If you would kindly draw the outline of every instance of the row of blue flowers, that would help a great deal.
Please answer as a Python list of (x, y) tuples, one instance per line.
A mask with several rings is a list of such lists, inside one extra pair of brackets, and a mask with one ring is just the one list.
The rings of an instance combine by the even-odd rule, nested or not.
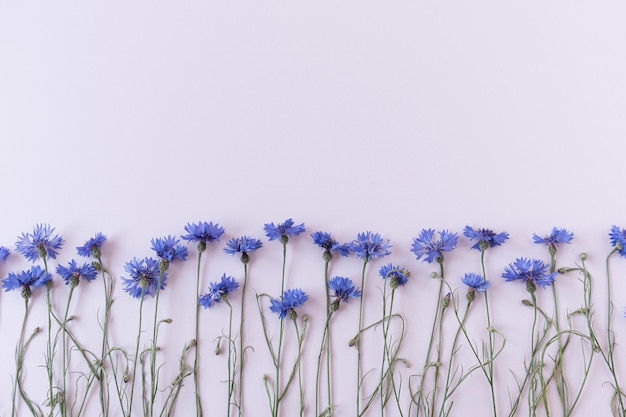
[[(494, 368), (506, 341), (491, 325), (487, 293), (492, 283), (486, 279), (484, 252), (507, 242), (509, 233), (465, 226), (462, 234), (481, 255), (483, 274), (467, 273), (461, 279), (467, 290), (465, 310), (445, 278), (444, 263), (446, 255), (458, 247), (459, 234), (445, 230), (424, 229), (414, 239), (410, 249), (418, 260), (439, 266), (439, 271), (432, 275), (441, 282), (423, 369), (415, 375), (418, 384), (403, 388), (397, 377), (405, 326), (403, 316), (393, 311), (395, 291), (409, 283), (410, 273), (405, 267), (388, 263), (379, 268), (379, 274), (386, 282), (383, 292), (383, 313), (380, 320), (372, 324), (363, 323), (363, 297), (368, 262), (390, 256), (391, 243), (376, 232), (361, 232), (351, 242), (339, 243), (328, 232), (316, 231), (310, 235), (313, 243), (321, 248), (325, 264), (326, 320), (317, 362), (315, 406), (305, 405), (302, 382), (301, 354), (307, 328), (307, 317), (297, 312), (310, 298), (301, 288), (285, 288), (285, 260), (289, 241), (306, 232), (305, 226), (288, 219), (281, 223), (264, 225), (266, 239), (281, 243), (283, 250), (281, 296), (256, 295), (266, 344), (275, 369), (274, 377), (264, 381), (269, 403), (269, 414), (275, 417), (281, 414), (281, 403), (293, 386), (299, 390), (300, 407), (287, 415), (330, 416), (334, 414), (330, 342), (332, 317), (341, 305), (352, 300), (360, 300), (358, 331), (350, 343), (357, 346), (356, 417), (371, 413), (376, 401), (383, 416), (395, 401), (395, 411), (400, 415), (448, 416), (451, 410), (453, 394), (471, 372), (482, 373), (490, 388), (494, 414), (516, 415), (523, 395), (528, 395), (531, 414), (542, 407), (549, 415), (548, 394), (550, 389), (557, 391), (562, 415), (571, 415), (585, 385), (570, 386), (563, 369), (566, 349), (573, 338), (578, 338), (586, 352), (599, 352), (611, 376), (613, 415), (626, 416), (626, 409), (613, 358), (615, 342), (611, 327), (612, 306), (608, 276), (608, 318), (606, 340), (600, 341), (593, 323), (590, 276), (583, 254), (575, 267), (557, 268), (555, 256), (560, 245), (572, 243), (574, 234), (564, 229), (554, 228), (545, 236), (533, 235), (534, 243), (547, 247), (552, 262), (521, 257), (508, 264), (500, 275), (504, 280), (523, 282), (531, 298), (526, 304), (535, 309), (529, 364), (508, 410), (503, 412), (496, 402)], [(264, 243), (255, 237), (243, 236), (229, 239), (222, 251), (239, 257), (244, 268), (243, 282), (227, 274), (209, 284), (207, 292), (201, 293), (200, 265), (203, 252), (223, 237), (224, 228), (211, 222), (188, 223), (179, 237), (170, 235), (150, 240), (154, 257), (134, 258), (125, 263), (121, 281), (123, 291), (140, 301), (139, 324), (134, 353), (112, 345), (108, 337), (108, 326), (115, 279), (101, 258), (107, 237), (99, 232), (76, 249), (78, 256), (91, 259), (82, 263), (74, 259), (54, 270), (72, 292), (82, 281), (92, 282), (101, 273), (105, 282), (105, 306), (102, 319), (102, 350), (97, 353), (86, 350), (71, 329), (69, 312), (71, 292), (64, 312), (55, 311), (51, 290), (53, 277), (48, 261), (57, 257), (65, 242), (50, 224), (37, 224), (31, 232), (18, 235), (14, 250), (34, 265), (27, 270), (9, 272), (1, 281), (5, 292), (20, 290), (25, 303), (24, 323), (17, 345), (11, 411), (13, 417), (28, 412), (34, 416), (77, 416), (87, 412), (86, 402), (94, 398), (100, 399), (100, 415), (174, 415), (176, 401), (187, 377), (194, 377), (195, 415), (204, 415), (198, 383), (198, 317), (196, 313), (196, 338), (181, 351), (179, 377), (165, 389), (159, 380), (158, 335), (163, 320), (159, 320), (158, 300), (167, 283), (170, 264), (188, 260), (189, 250), (181, 241), (196, 245), (198, 256), (196, 310), (226, 303), (231, 310), (228, 331), (223, 336), (228, 347), (228, 365), (227, 414), (245, 415), (243, 396), (245, 354), (251, 343), (244, 340), (244, 303), (249, 261)], [(25, 332), (32, 291), (45, 288), (48, 313), (47, 344), (44, 356), (49, 385), (45, 401), (34, 401), (24, 383), (25, 354), (31, 340)], [(547, 313), (540, 309), (534, 294), (536, 287), (553, 287), (557, 274), (570, 272), (582, 274), (586, 297), (580, 310), (586, 318), (586, 332), (563, 323), (556, 308), (556, 289), (554, 313)], [(378, 326), (382, 328), (383, 345), (378, 380), (368, 392), (361, 362), (362, 340), (369, 330)], [(477, 293), (483, 294), (487, 311), (487, 331), (481, 353), (466, 331), (466, 318)], [(330, 277), (328, 266), (335, 255), (346, 257), (352, 254), (363, 262), (360, 286), (351, 279), (343, 276)], [(143, 308), (143, 302), (147, 295), (156, 299), (149, 347), (141, 348)], [(71, 349), (80, 352), (89, 370), (80, 394), (71, 379)], [(457, 376), (453, 372), (459, 340), (464, 337), (474, 352), (474, 364)], [(457, 329), (449, 356), (442, 352), (443, 325), (446, 313), (453, 310)], [(626, 230), (612, 225), (608, 236), (613, 252), (626, 257)], [(297, 348), (290, 363), (285, 363), (284, 346), (288, 322), (293, 322)], [(239, 330), (233, 329), (231, 295), (242, 288)], [(264, 312), (266, 308), (279, 318), (278, 339), (272, 337)], [(0, 262), (7, 263), (12, 252), (4, 245), (0, 250)], [(146, 367), (148, 377), (137, 380), (137, 365)], [(162, 392), (168, 392), (160, 411), (154, 408)], [(548, 370), (538, 366), (552, 357), (552, 368)], [(391, 329), (402, 329), (399, 337), (393, 335)], [(447, 376), (439, 364), (447, 363)], [(408, 388), (408, 399), (400, 398)], [(589, 371), (585, 360), (585, 381)], [(134, 397), (140, 397), (140, 410)]]

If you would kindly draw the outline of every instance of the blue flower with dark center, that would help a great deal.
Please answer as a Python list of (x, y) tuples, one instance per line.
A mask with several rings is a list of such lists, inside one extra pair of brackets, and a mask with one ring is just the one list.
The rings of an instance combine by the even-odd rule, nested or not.
[(25, 298), (30, 298), (31, 294), (31, 288), (38, 288), (44, 286), (53, 279), (50, 273), (46, 273), (44, 269), (38, 265), (30, 267), (30, 270), (23, 271), (19, 273), (9, 273), (7, 277), (2, 280), (2, 286), (6, 292), (21, 288), (22, 290), (22, 296)]
[[(143, 258), (139, 260), (135, 258), (126, 263), (124, 269), (129, 274), (129, 278), (122, 277), (122, 283), (126, 292), (135, 298), (141, 298), (142, 290), (147, 295), (155, 296), (158, 287), (159, 277), (159, 262), (152, 258)], [(164, 289), (166, 284), (167, 275), (164, 271), (161, 281), (160, 291)]]
[(393, 265), (390, 263), (380, 268), (379, 275), (384, 279), (390, 279), (391, 283), (391, 287), (395, 289), (398, 286), (403, 286), (407, 283), (410, 276), (410, 272), (406, 269)]
[(101, 255), (101, 249), (103, 245), (106, 240), (106, 236), (99, 232), (94, 236), (94, 237), (86, 241), (83, 246), (80, 246), (76, 248), (79, 256), (87, 257), (92, 256), (95, 258), (99, 258)]
[(539, 260), (530, 260), (523, 257), (517, 259), (506, 267), (502, 276), (507, 282), (518, 281), (528, 284), (533, 284), (541, 287), (545, 287), (550, 285), (554, 282), (557, 272), (551, 273), (548, 272), (550, 266)]
[(46, 224), (39, 224), (35, 226), (32, 234), (22, 233), (22, 236), (19, 236), (16, 245), (16, 251), (22, 254), (27, 259), (34, 262), (39, 258), (50, 258), (55, 259), (58, 252), (64, 242), (62, 237), (58, 235), (52, 235), (55, 229)]
[(544, 237), (541, 237), (535, 233), (533, 235), (533, 239), (534, 243), (547, 245), (551, 248), (556, 249), (558, 245), (563, 243), (570, 244), (573, 239), (574, 234), (564, 229), (559, 229), (553, 226), (552, 232), (548, 235)]
[(280, 319), (282, 319), (289, 315), (290, 318), (295, 319), (297, 316), (295, 309), (302, 306), (310, 297), (300, 289), (292, 289), (284, 291), (282, 297), (279, 299), (270, 299), (270, 310), (275, 313), (277, 313)]
[(217, 224), (213, 224), (212, 222), (200, 222), (198, 223), (188, 223), (184, 228), (187, 233), (188, 234), (180, 236), (183, 240), (196, 243), (200, 253), (206, 249), (207, 243), (211, 243), (220, 239), (224, 232), (224, 229)]
[(620, 229), (617, 225), (613, 225), (609, 234), (610, 240), (611, 245), (617, 250), (620, 255), (626, 257), (626, 229)]
[(290, 218), (284, 222), (274, 226), (274, 223), (265, 224), (264, 227), (265, 233), (270, 241), (277, 240), (281, 240), (281, 243), (286, 243), (289, 237), (297, 235), (304, 232), (305, 228), (304, 223), (294, 226), (294, 221)]
[(388, 240), (385, 241), (378, 233), (373, 233), (369, 231), (357, 234), (357, 239), (351, 242), (350, 247), (351, 251), (357, 255), (357, 257), (366, 261), (377, 259), (388, 255), (392, 252), (388, 251), (391, 247)]
[(317, 231), (311, 234), (314, 243), (324, 249), (325, 253), (330, 254), (333, 252), (339, 253), (342, 256), (348, 256), (350, 252), (350, 244), (339, 244), (336, 240), (332, 238), (330, 234), (326, 232)]
[(491, 282), (485, 280), (483, 276), (473, 273), (467, 273), (461, 279), (462, 283), (475, 290), (479, 292), (486, 292), (487, 289), (491, 287)]
[(94, 268), (92, 264), (83, 264), (82, 266), (78, 266), (75, 260), (71, 260), (67, 267), (60, 265), (57, 266), (56, 271), (63, 279), (66, 285), (71, 285), (75, 287), (79, 282), (81, 278), (89, 282), (93, 281), (96, 277), (97, 273), (96, 269)]
[(472, 247), (472, 249), (476, 249), (482, 251), (488, 248), (502, 245), (509, 237), (508, 232), (496, 233), (490, 229), (482, 228), (476, 230), (469, 226), (465, 226), (463, 234), (471, 241), (477, 241)]
[(6, 261), (6, 260), (10, 254), (10, 253), (9, 249), (3, 246), (1, 247), (0, 248), (0, 262), (5, 263)]
[(444, 252), (451, 252), (456, 248), (458, 237), (457, 233), (451, 233), (446, 230), (445, 229), (439, 232), (440, 237), (439, 241), (435, 239), (435, 230), (431, 229), (423, 229), (418, 237), (414, 238), (411, 250), (416, 256), (418, 260), (424, 257), (423, 262), (431, 263), (434, 261), (442, 261)]
[(209, 288), (209, 292), (201, 295), (199, 298), (198, 303), (205, 308), (211, 308), (215, 304), (227, 299), (228, 295), (238, 289), (239, 285), (233, 277), (223, 274), (220, 281), (210, 283)]
[(237, 238), (233, 238), (228, 241), (224, 250), (225, 253), (234, 255), (238, 253), (241, 254), (247, 253), (251, 253), (262, 247), (262, 243), (261, 240), (253, 238), (246, 236), (242, 236)]
[(352, 298), (357, 298), (361, 296), (361, 291), (357, 289), (352, 281), (348, 278), (343, 277), (339, 276), (335, 276), (328, 281), (328, 287), (331, 292), (332, 296), (335, 296), (337, 302), (348, 302)]
[(151, 242), (151, 248), (159, 258), (169, 262), (176, 260), (186, 260), (188, 253), (187, 248), (179, 244), (180, 241), (169, 235), (167, 237), (152, 239)]

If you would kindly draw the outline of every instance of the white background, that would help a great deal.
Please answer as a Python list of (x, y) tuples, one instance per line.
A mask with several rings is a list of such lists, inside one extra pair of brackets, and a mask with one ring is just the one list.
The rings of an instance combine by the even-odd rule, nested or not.
[[(256, 264), (251, 265), (252, 288), (279, 295), (280, 244), (264, 239), (262, 225), (291, 217), (306, 224), (308, 234), (293, 240), (288, 282), (309, 292), (312, 299), (305, 309), (312, 318), (304, 370), (311, 378), (323, 320), (322, 262), (308, 235), (315, 230), (331, 231), (340, 241), (350, 241), (364, 229), (379, 232), (393, 243), (392, 261), (411, 269), (413, 277), (396, 305), (410, 322), (410, 337), (403, 351), (414, 363), (407, 375), (418, 372), (437, 286), (428, 278), (433, 267), (415, 260), (408, 248), (423, 227), (461, 232), (465, 224), (509, 231), (512, 240), (488, 255), (495, 325), (510, 338), (506, 359), (499, 364), (498, 384), (502, 410), (507, 410), (506, 387), (515, 388), (509, 369), (520, 374), (531, 316), (518, 300), (526, 296), (522, 286), (503, 283), (499, 277), (505, 265), (520, 256), (547, 258), (544, 249), (531, 244), (531, 233), (547, 234), (554, 225), (575, 232), (575, 242), (560, 253), (561, 264), (572, 265), (580, 251), (588, 251), (597, 282), (598, 325), (605, 322), (603, 261), (610, 249), (607, 234), (612, 223), (625, 226), (623, 184), (626, 84), (624, 3), (616, 1), (441, 1), (322, 1), (0, 2), (0, 123), (2, 192), (0, 243), (13, 248), (16, 237), (41, 222), (50, 223), (68, 241), (58, 260), (65, 262), (75, 256), (73, 249), (99, 230), (109, 237), (104, 256), (118, 279), (127, 260), (150, 255), (150, 238), (182, 233), (186, 222), (215, 221), (226, 227), (226, 238), (247, 234), (265, 240)], [(193, 260), (175, 270), (164, 297), (162, 315), (176, 318), (164, 336), (164, 352), (174, 359), (184, 340), (192, 337)], [(9, 414), (13, 350), (23, 309), (18, 293), (0, 295), (3, 366), (0, 371), (0, 415)], [(216, 370), (204, 377), (206, 407), (223, 416), (225, 387), (215, 375), (224, 369), (224, 357), (212, 358), (212, 341), (226, 323), (223, 310), (203, 312), (206, 366)], [(609, 415), (608, 376), (598, 359), (576, 415)], [(260, 375), (272, 372), (266, 348), (258, 338), (253, 360), (258, 364), (247, 379), (246, 401), (259, 405), (249, 417), (268, 415)], [(118, 288), (113, 327), (117, 339), (131, 347), (136, 333), (137, 303)], [(338, 415), (353, 415), (354, 351), (337, 347), (343, 368), (337, 383)], [(456, 258), (450, 254), (450, 281), (456, 286), (463, 272), (479, 272), (479, 254), (461, 237)], [(225, 239), (210, 250), (211, 260), (205, 265), (205, 286), (225, 272), (241, 277), (240, 263), (221, 253)], [(455, 415), (466, 415), (463, 406), (490, 409), (483, 378), (477, 373), (458, 397)], [(101, 286), (79, 287), (75, 308), (83, 326), (94, 326)], [(625, 273), (624, 259), (614, 259), (617, 340), (626, 336), (622, 314), (626, 299), (619, 273)], [(376, 270), (384, 261), (370, 268), (367, 321), (374, 321), (380, 312)], [(564, 309), (580, 307), (579, 284), (573, 276), (564, 286)], [(353, 258), (337, 261), (332, 272), (359, 280), (360, 261)], [(28, 383), (43, 377), (42, 359), (34, 345), (28, 360)], [(181, 397), (177, 415), (192, 415), (191, 379)], [(15, 254), (0, 268), (3, 274), (29, 266)], [(354, 328), (357, 306), (350, 305), (342, 326)], [(258, 329), (258, 315), (250, 298), (250, 332)], [(313, 386), (307, 385), (308, 415), (312, 415)], [(377, 345), (364, 354), (374, 363), (380, 351)], [(32, 326), (44, 324), (43, 317), (32, 316)], [(477, 329), (484, 318), (479, 310), (475, 317)]]

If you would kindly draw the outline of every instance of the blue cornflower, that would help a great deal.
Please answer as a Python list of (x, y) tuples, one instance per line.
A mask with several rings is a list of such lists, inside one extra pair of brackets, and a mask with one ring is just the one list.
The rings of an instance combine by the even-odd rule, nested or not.
[(531, 260), (521, 257), (523, 258), (517, 258), (514, 263), (509, 264), (502, 275), (505, 280), (509, 282), (518, 280), (526, 284), (529, 291), (537, 285), (543, 287), (549, 286), (554, 282), (557, 272), (552, 273), (548, 273), (549, 266), (540, 260)]
[(228, 276), (224, 273), (220, 281), (210, 283), (209, 288), (209, 292), (201, 295), (199, 298), (198, 303), (205, 308), (209, 308), (227, 298), (229, 294), (238, 289), (239, 285), (232, 276)]
[(305, 231), (304, 223), (294, 226), (294, 221), (290, 218), (283, 223), (276, 225), (273, 223), (265, 224), (264, 227), (265, 233), (270, 241), (278, 239), (283, 243), (287, 243), (290, 236), (295, 236)]
[(328, 281), (328, 287), (335, 299), (336, 306), (337, 308), (340, 302), (348, 302), (350, 298), (357, 298), (361, 296), (361, 291), (357, 289), (352, 281), (348, 278), (343, 277), (339, 276), (335, 276)]
[(483, 228), (474, 230), (471, 226), (465, 226), (463, 233), (470, 241), (478, 241), (472, 247), (472, 249), (485, 250), (488, 248), (502, 245), (509, 237), (508, 232), (496, 233), (490, 229)]
[(288, 314), (291, 319), (298, 318), (295, 309), (303, 305), (310, 297), (300, 289), (284, 290), (282, 297), (279, 299), (270, 299), (270, 310), (273, 312), (278, 314), (280, 319), (285, 318)]
[(533, 235), (533, 239), (534, 243), (539, 244), (544, 244), (548, 246), (550, 251), (556, 251), (559, 244), (563, 243), (570, 244), (574, 236), (574, 234), (564, 229), (559, 229), (553, 226), (552, 232), (548, 235), (542, 238), (535, 233)]
[(379, 275), (384, 279), (390, 279), (391, 284), (391, 288), (394, 289), (400, 286), (404, 286), (408, 281), (409, 275), (410, 277), (410, 272), (406, 269), (393, 265), (390, 263), (380, 268)]
[(22, 236), (19, 236), (16, 245), (16, 251), (24, 255), (27, 260), (34, 262), (39, 258), (45, 258), (47, 257), (55, 259), (58, 252), (64, 242), (63, 238), (58, 235), (51, 236), (55, 229), (46, 224), (39, 224), (35, 226), (32, 234), (22, 233)]
[(3, 246), (1, 247), (0, 248), (0, 262), (5, 263), (6, 261), (6, 260), (10, 254), (10, 250), (7, 248)]
[(38, 288), (44, 286), (53, 279), (52, 278), (51, 274), (45, 272), (45, 270), (38, 265), (30, 267), (30, 270), (23, 271), (19, 273), (10, 273), (7, 277), (2, 280), (2, 286), (5, 290), (5, 292), (11, 291), (18, 288), (22, 288), (22, 296), (26, 299), (30, 298), (31, 294), (31, 288)]
[(77, 286), (81, 277), (89, 282), (90, 282), (96, 278), (97, 272), (93, 265), (86, 263), (79, 267), (75, 260), (71, 260), (67, 267), (60, 265), (57, 266), (56, 271), (64, 280), (66, 285), (70, 285), (73, 287)]
[(317, 231), (311, 234), (314, 243), (324, 249), (324, 253), (323, 255), (324, 259), (328, 258), (328, 260), (332, 259), (332, 252), (336, 252), (343, 256), (348, 256), (350, 251), (350, 244), (339, 244), (336, 240), (332, 239), (331, 235), (326, 232)]
[(83, 246), (80, 246), (76, 248), (79, 256), (87, 257), (92, 256), (95, 258), (100, 258), (101, 254), (101, 249), (103, 245), (106, 240), (106, 236), (99, 232), (94, 236), (94, 237), (86, 241)]
[(359, 233), (356, 240), (352, 241), (350, 245), (350, 250), (357, 255), (360, 259), (367, 261), (384, 257), (392, 253), (388, 250), (392, 247), (387, 239), (386, 241), (377, 233), (373, 233), (368, 231), (363, 233)]
[[(122, 277), (122, 283), (126, 292), (135, 298), (141, 298), (142, 290), (148, 295), (154, 296), (157, 290), (159, 278), (159, 262), (152, 258), (143, 258), (139, 260), (135, 258), (126, 263), (124, 268), (130, 277), (126, 278)], [(166, 284), (167, 273), (163, 272), (160, 289), (163, 290)]]
[(609, 234), (611, 245), (616, 248), (620, 255), (626, 257), (626, 229), (620, 229), (617, 225), (613, 225)]
[(457, 233), (451, 233), (446, 230), (439, 231), (440, 239), (435, 241), (435, 230), (431, 229), (423, 229), (418, 237), (414, 238), (411, 250), (417, 257), (418, 260), (424, 257), (423, 261), (426, 262), (431, 263), (435, 261), (439, 262), (443, 260), (443, 253), (452, 251), (456, 248), (458, 237)]
[(467, 273), (461, 279), (462, 283), (466, 285), (470, 288), (480, 292), (486, 292), (487, 289), (491, 287), (491, 282), (485, 280), (485, 278), (481, 275), (473, 273)]
[(237, 253), (241, 253), (241, 259), (243, 263), (247, 263), (249, 260), (248, 254), (253, 252), (262, 247), (262, 242), (258, 239), (253, 238), (246, 236), (242, 236), (237, 238), (233, 238), (228, 241), (224, 250), (225, 253), (234, 255)]
[(198, 223), (188, 223), (184, 228), (188, 234), (180, 236), (183, 240), (191, 242), (196, 242), (199, 251), (202, 252), (206, 249), (207, 243), (211, 243), (220, 239), (224, 232), (224, 229), (217, 224), (213, 224), (212, 222), (200, 222)]
[(169, 263), (175, 260), (186, 260), (188, 253), (187, 248), (179, 244), (179, 240), (169, 235), (167, 237), (152, 239), (151, 242), (151, 248), (159, 258)]

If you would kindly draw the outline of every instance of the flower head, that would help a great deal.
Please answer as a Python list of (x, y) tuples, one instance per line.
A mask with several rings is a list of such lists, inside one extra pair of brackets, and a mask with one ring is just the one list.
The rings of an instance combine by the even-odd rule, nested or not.
[(6, 261), (6, 260), (10, 254), (10, 253), (9, 249), (3, 246), (1, 247), (0, 248), (0, 262), (5, 263)]
[(60, 265), (57, 266), (56, 271), (63, 279), (66, 285), (70, 285), (76, 287), (80, 281), (81, 278), (89, 282), (90, 282), (96, 278), (97, 272), (92, 264), (83, 264), (82, 266), (78, 266), (75, 260), (71, 260), (67, 267)]
[(357, 298), (361, 296), (361, 291), (357, 289), (352, 281), (348, 278), (343, 277), (339, 276), (335, 276), (328, 281), (328, 287), (335, 299), (336, 306), (337, 308), (340, 302), (348, 302), (352, 298)]
[(359, 233), (356, 240), (352, 241), (350, 245), (350, 250), (357, 255), (360, 259), (367, 261), (384, 257), (392, 253), (388, 250), (392, 247), (387, 239), (386, 241), (377, 233), (373, 233), (368, 231), (363, 233)]
[(180, 241), (169, 235), (167, 237), (152, 239), (151, 242), (151, 249), (155, 252), (157, 257), (169, 263), (175, 260), (186, 260), (188, 253), (187, 248), (179, 244)]
[(198, 250), (202, 252), (206, 249), (207, 243), (211, 243), (220, 239), (224, 232), (224, 229), (217, 224), (213, 224), (212, 222), (200, 222), (198, 223), (188, 223), (184, 228), (187, 233), (188, 234), (180, 236), (183, 240), (197, 243)]
[(304, 223), (294, 226), (294, 221), (290, 218), (284, 222), (274, 226), (274, 223), (265, 224), (264, 227), (265, 233), (270, 241), (278, 239), (283, 243), (287, 243), (290, 236), (295, 236), (305, 231)]
[(618, 251), (620, 255), (626, 257), (626, 229), (620, 229), (617, 225), (613, 225), (609, 234), (611, 245)]
[(380, 276), (384, 279), (390, 279), (391, 284), (390, 284), (393, 290), (399, 286), (403, 286), (407, 283), (410, 276), (410, 272), (406, 269), (393, 265), (390, 263), (380, 268), (379, 272)]
[(463, 233), (470, 241), (477, 241), (472, 247), (472, 249), (485, 250), (488, 248), (502, 245), (509, 237), (508, 232), (496, 233), (490, 229), (483, 228), (474, 230), (471, 226), (465, 226)]
[(502, 277), (509, 282), (518, 280), (527, 285), (527, 288), (532, 288), (533, 290), (535, 286), (545, 287), (550, 285), (554, 282), (557, 272), (551, 273), (548, 272), (549, 266), (540, 260), (533, 259), (531, 260), (523, 257), (517, 259), (506, 267)]
[(223, 274), (220, 281), (210, 283), (209, 292), (201, 295), (199, 298), (198, 303), (205, 308), (209, 308), (227, 298), (229, 294), (235, 291), (239, 287), (239, 283), (237, 283), (233, 277)]
[(456, 248), (458, 237), (457, 233), (451, 233), (446, 230), (445, 229), (439, 232), (440, 237), (439, 241), (435, 239), (435, 230), (431, 229), (423, 229), (418, 237), (414, 238), (411, 250), (417, 257), (418, 260), (424, 257), (423, 261), (430, 263), (443, 260), (443, 253), (452, 251)]
[(5, 290), (5, 292), (11, 291), (18, 288), (22, 288), (22, 296), (27, 299), (31, 297), (31, 288), (38, 288), (44, 286), (52, 280), (52, 276), (38, 265), (30, 267), (30, 270), (23, 271), (19, 273), (10, 273), (7, 277), (2, 280), (2, 286)]
[(249, 253), (251, 253), (262, 247), (262, 242), (258, 239), (253, 238), (246, 236), (242, 236), (237, 238), (233, 238), (228, 241), (224, 250), (225, 253), (234, 255), (240, 252), (241, 256), (241, 260), (245, 265), (249, 260)]
[(564, 229), (559, 229), (553, 226), (552, 232), (548, 235), (543, 238), (536, 234), (537, 233), (533, 234), (533, 239), (534, 243), (539, 244), (544, 244), (549, 246), (550, 251), (556, 251), (558, 245), (563, 243), (570, 244), (574, 236), (574, 234)]
[(491, 287), (491, 282), (486, 281), (484, 277), (478, 274), (472, 273), (466, 273), (461, 280), (463, 284), (476, 291), (481, 292), (486, 292), (487, 289)]
[(284, 291), (282, 297), (279, 299), (270, 299), (270, 310), (273, 312), (278, 314), (280, 319), (282, 319), (289, 315), (290, 318), (295, 319), (297, 316), (295, 309), (303, 305), (310, 297), (300, 289), (292, 289)]
[(62, 237), (58, 235), (51, 236), (55, 229), (46, 224), (39, 224), (34, 227), (33, 233), (28, 234), (24, 233), (18, 237), (16, 244), (16, 250), (29, 260), (34, 262), (39, 258), (50, 258), (55, 259), (58, 252), (64, 242)]
[[(122, 277), (122, 283), (126, 292), (135, 298), (141, 298), (142, 294), (154, 296), (158, 288), (159, 277), (160, 273), (159, 268), (159, 262), (152, 258), (143, 258), (139, 260), (135, 258), (125, 264), (125, 271), (129, 274), (129, 278)], [(166, 284), (167, 273), (162, 272), (160, 290), (163, 290)]]
[(332, 259), (332, 252), (338, 253), (342, 256), (348, 256), (350, 251), (350, 244), (339, 244), (336, 240), (332, 239), (331, 235), (326, 232), (317, 231), (311, 234), (314, 243), (324, 249), (324, 258)]
[(91, 256), (98, 259), (101, 255), (101, 249), (103, 245), (106, 240), (106, 236), (99, 232), (94, 236), (94, 237), (86, 241), (83, 246), (80, 246), (76, 248), (79, 256), (87, 257)]

